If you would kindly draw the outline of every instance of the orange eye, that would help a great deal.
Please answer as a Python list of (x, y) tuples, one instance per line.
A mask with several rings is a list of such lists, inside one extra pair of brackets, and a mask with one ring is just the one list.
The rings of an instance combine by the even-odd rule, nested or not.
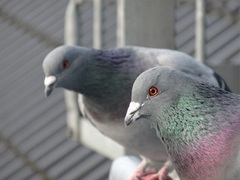
[(158, 88), (156, 87), (151, 87), (150, 89), (149, 87), (149, 92), (148, 92), (150, 96), (154, 96), (158, 95)]
[(69, 67), (70, 63), (69, 65), (69, 61), (65, 60), (62, 62), (62, 67), (65, 69)]

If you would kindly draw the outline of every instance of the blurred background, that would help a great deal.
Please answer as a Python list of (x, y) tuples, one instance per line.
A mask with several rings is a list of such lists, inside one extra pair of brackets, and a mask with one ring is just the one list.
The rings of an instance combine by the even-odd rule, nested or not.
[[(228, 0), (222, 1), (218, 0), (206, 1), (204, 11), (205, 19), (201, 25), (201, 19), (196, 20), (196, 15), (199, 10), (194, 2), (190, 0), (102, 0), (14, 0), (0, 0), (0, 88), (0, 180), (11, 179), (15, 180), (42, 179), (50, 179), (69, 180), (73, 179), (90, 180), (98, 180), (107, 179), (113, 156), (117, 157), (125, 153), (120, 150), (114, 155), (108, 152), (109, 148), (101, 145), (102, 141), (96, 146), (86, 143), (97, 135), (89, 133), (88, 126), (81, 131), (82, 126), (72, 129), (75, 124), (70, 121), (71, 113), (79, 114), (75, 111), (66, 110), (65, 100), (76, 99), (73, 93), (64, 93), (62, 89), (57, 90), (47, 99), (44, 95), (44, 74), (42, 70), (42, 62), (45, 56), (54, 48), (65, 43), (98, 48), (108, 48), (127, 45), (134, 45), (161, 48), (170, 48), (185, 52), (193, 56), (197, 55), (195, 46), (199, 48), (203, 61), (217, 71), (226, 81), (235, 93), (240, 93), (240, 0)], [(86, 136), (80, 133), (86, 130)], [(195, 39), (200, 37), (199, 42)], [(200, 22), (198, 27), (196, 22)]]

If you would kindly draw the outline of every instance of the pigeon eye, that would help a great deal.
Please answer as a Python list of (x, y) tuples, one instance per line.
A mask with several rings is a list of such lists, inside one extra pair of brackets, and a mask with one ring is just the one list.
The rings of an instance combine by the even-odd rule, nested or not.
[(70, 63), (69, 65), (69, 61), (65, 60), (62, 62), (62, 67), (65, 69), (69, 67)]
[(147, 93), (151, 96), (154, 96), (158, 95), (158, 91), (159, 92), (157, 87), (151, 87), (150, 89), (149, 87), (149, 92)]

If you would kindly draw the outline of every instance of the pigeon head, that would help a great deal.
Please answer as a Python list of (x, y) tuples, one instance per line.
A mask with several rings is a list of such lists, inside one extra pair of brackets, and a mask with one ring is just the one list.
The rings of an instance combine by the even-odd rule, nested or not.
[[(169, 67), (160, 66), (148, 70), (139, 75), (135, 81), (133, 85), (132, 92), (132, 98), (125, 119), (125, 125), (128, 126), (133, 122), (141, 118), (145, 118), (149, 120), (155, 119), (154, 115), (159, 114), (158, 112), (170, 106), (174, 103), (178, 101), (180, 93), (183, 92), (181, 84), (184, 82), (181, 82), (189, 79), (181, 79), (179, 75), (180, 72), (174, 69)], [(158, 113), (151, 113), (156, 112)]]
[(70, 82), (74, 82), (78, 76), (76, 76), (77, 70), (79, 66), (84, 67), (84, 60), (87, 59), (88, 55), (88, 50), (87, 48), (71, 46), (60, 46), (55, 49), (48, 54), (45, 58), (43, 62), (43, 68), (45, 75), (44, 86), (45, 84), (45, 92), (46, 96), (49, 96), (55, 88), (61, 87), (67, 89), (72, 90), (76, 87), (74, 87), (74, 83), (70, 83)]

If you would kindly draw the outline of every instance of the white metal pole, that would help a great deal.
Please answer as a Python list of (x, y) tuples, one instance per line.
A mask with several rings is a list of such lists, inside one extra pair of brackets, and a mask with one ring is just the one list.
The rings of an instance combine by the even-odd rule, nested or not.
[(78, 26), (77, 17), (78, 19), (77, 10), (77, 5), (75, 1), (73, 0), (69, 0), (69, 3), (66, 9), (65, 15), (64, 34), (64, 40), (65, 44), (70, 45), (77, 45), (78, 43)]
[[(70, 0), (65, 13), (64, 38), (64, 40), (66, 45), (77, 45), (78, 43), (78, 23), (77, 18), (78, 20), (77, 6), (76, 2), (74, 0)], [(80, 124), (79, 120), (80, 114), (78, 103), (78, 94), (71, 91), (65, 90), (64, 93), (64, 97), (66, 105), (67, 111), (66, 110), (68, 128), (70, 136), (75, 139), (78, 140), (80, 139), (80, 133), (72, 133), (72, 127), (77, 126), (78, 132), (80, 129)]]
[(124, 16), (125, 12), (125, 0), (117, 0), (117, 33), (116, 31), (117, 35), (117, 47), (123, 47), (125, 44), (125, 14)]
[(94, 48), (99, 49), (101, 48), (101, 0), (93, 0), (93, 44)]
[(195, 56), (197, 60), (204, 63), (205, 61), (205, 14), (206, 4), (206, 0), (196, 0), (196, 29), (195, 33), (196, 33), (195, 45), (196, 53), (195, 51)]

